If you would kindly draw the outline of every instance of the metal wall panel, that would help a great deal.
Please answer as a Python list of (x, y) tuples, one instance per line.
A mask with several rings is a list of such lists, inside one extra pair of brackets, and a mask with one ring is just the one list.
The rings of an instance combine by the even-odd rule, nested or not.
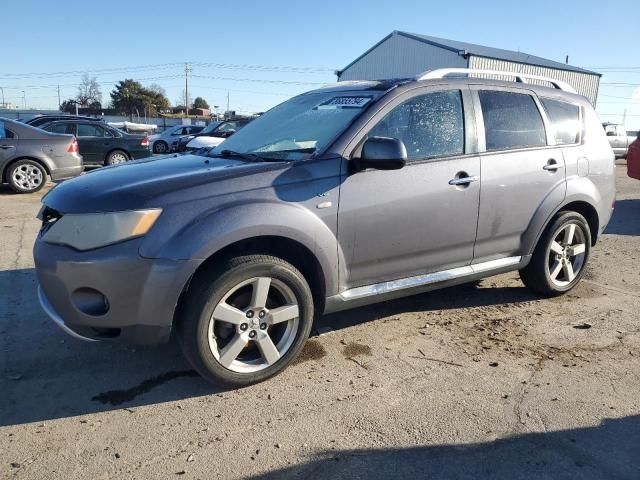
[[(595, 106), (597, 96), (600, 77), (595, 75), (524, 64), (483, 57), (474, 56), (470, 56), (469, 63), (469, 68), (507, 71), (549, 77), (557, 80), (561, 80), (572, 86), (580, 94), (588, 98), (591, 103)], [(530, 82), (532, 83), (544, 86), (549, 86), (546, 82), (534, 81)], [(490, 76), (484, 75), (476, 75), (480, 77), (488, 78)], [(498, 78), (502, 80), (510, 80), (510, 78)]]
[(402, 36), (394, 34), (353, 64), (345, 69), (339, 77), (339, 81), (354, 80), (377, 80), (395, 78), (404, 78), (413, 77), (427, 70), (446, 67), (467, 67), (467, 60), (455, 52), (421, 42)]

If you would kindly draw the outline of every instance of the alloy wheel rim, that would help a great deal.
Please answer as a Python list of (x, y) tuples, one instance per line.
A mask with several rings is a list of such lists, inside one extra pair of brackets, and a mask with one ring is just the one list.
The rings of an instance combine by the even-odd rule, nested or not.
[(26, 190), (31, 190), (35, 189), (41, 185), (43, 181), (43, 175), (41, 170), (36, 166), (29, 164), (25, 164), (17, 167), (12, 174), (12, 178), (15, 184)]
[(208, 326), (208, 341), (211, 352), (221, 366), (236, 373), (253, 373), (274, 365), (283, 357), (293, 344), (299, 328), (299, 309), (295, 295), (291, 289), (280, 280), (269, 277), (253, 277), (236, 285), (226, 293), (215, 307)]
[(164, 153), (167, 149), (166, 145), (162, 142), (160, 142), (155, 145), (156, 154), (157, 153)]
[(557, 230), (549, 246), (547, 268), (550, 280), (556, 287), (565, 287), (573, 282), (579, 274), (584, 266), (586, 250), (586, 244), (585, 235), (581, 227), (575, 223), (570, 223), (563, 226)]
[(125, 155), (120, 153), (116, 153), (111, 156), (111, 163), (114, 164), (119, 164), (124, 163), (128, 160), (127, 159)]

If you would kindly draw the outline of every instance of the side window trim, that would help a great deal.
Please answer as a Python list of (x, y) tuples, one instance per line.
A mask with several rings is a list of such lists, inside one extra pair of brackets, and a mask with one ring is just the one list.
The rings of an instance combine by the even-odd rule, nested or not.
[(478, 154), (479, 146), (477, 141), (475, 107), (470, 89), (467, 85), (437, 85), (435, 86), (418, 86), (394, 96), (378, 107), (377, 111), (370, 116), (365, 123), (352, 137), (342, 154), (344, 158), (350, 159), (359, 154), (362, 146), (370, 131), (392, 110), (403, 103), (413, 98), (431, 93), (447, 91), (460, 91), (462, 105), (464, 138), (463, 153), (453, 155), (437, 157), (427, 157), (423, 159), (415, 159), (407, 163), (407, 166), (429, 162), (443, 161)]
[[(476, 127), (478, 143), (478, 153), (488, 154), (526, 150), (531, 150), (555, 146), (555, 139), (551, 138), (552, 130), (546, 112), (543, 107), (535, 92), (531, 90), (485, 85), (471, 85), (470, 88), (473, 98), (473, 102), (475, 113)], [(479, 91), (498, 91), (528, 95), (532, 97), (543, 123), (546, 145), (525, 146), (501, 149), (499, 150), (487, 150), (486, 145), (486, 135), (484, 119), (479, 95)]]

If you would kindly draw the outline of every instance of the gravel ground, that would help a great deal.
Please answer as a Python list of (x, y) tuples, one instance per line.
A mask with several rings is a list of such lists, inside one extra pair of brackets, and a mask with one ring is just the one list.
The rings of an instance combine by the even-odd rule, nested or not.
[(328, 316), (321, 321), (298, 362), (272, 381), (245, 389), (223, 391), (205, 384), (190, 370), (175, 344), (145, 349), (109, 344), (88, 344), (66, 336), (47, 319), (37, 303), (31, 247), (39, 226), (35, 217), (41, 195), (15, 195), (0, 187), (0, 476), (4, 478), (263, 478), (355, 478), (640, 479), (640, 227), (640, 182), (626, 178), (624, 165), (618, 167), (618, 205), (607, 231), (594, 250), (586, 278), (568, 295), (552, 300), (538, 298), (525, 289), (514, 272), (470, 284)]

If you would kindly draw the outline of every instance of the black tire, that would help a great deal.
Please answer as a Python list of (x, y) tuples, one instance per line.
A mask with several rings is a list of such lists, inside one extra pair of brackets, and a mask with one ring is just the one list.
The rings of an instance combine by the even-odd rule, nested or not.
[[(538, 242), (528, 265), (519, 271), (522, 282), (529, 288), (547, 297), (553, 297), (561, 295), (573, 289), (581, 279), (586, 269), (591, 247), (591, 233), (588, 223), (582, 215), (572, 211), (564, 211), (558, 213), (554, 220), (548, 226)], [(566, 247), (561, 241), (557, 241), (560, 236), (564, 236), (571, 225), (575, 226), (575, 235), (584, 247), (584, 255), (578, 254), (574, 257), (566, 256), (574, 251), (570, 247)], [(556, 253), (551, 250), (554, 242), (563, 248), (564, 253)], [(571, 263), (571, 270), (574, 274), (572, 280), (563, 265)], [(575, 273), (574, 267), (579, 259), (579, 270)], [(552, 276), (556, 268), (560, 269), (554, 280)]]
[[(185, 356), (196, 371), (209, 382), (230, 387), (243, 387), (263, 381), (279, 373), (289, 365), (299, 353), (310, 333), (315, 313), (312, 293), (304, 276), (291, 264), (279, 258), (266, 255), (248, 255), (228, 259), (200, 273), (192, 280), (190, 288), (181, 304), (177, 319), (177, 336)], [(289, 348), (274, 363), (264, 366), (261, 370), (248, 372), (239, 372), (223, 366), (214, 353), (209, 343), (209, 330), (214, 311), (228, 293), (243, 283), (259, 277), (270, 277), (271, 282), (282, 282), (294, 296), (298, 307), (298, 320), (290, 320), (298, 326), (289, 333)], [(247, 344), (249, 349), (258, 347), (255, 341)], [(235, 338), (240, 334), (237, 332), (229, 334)], [(217, 353), (221, 358), (222, 347)], [(219, 342), (217, 334), (213, 342)]]
[(7, 172), (7, 179), (10, 186), (16, 193), (33, 193), (42, 189), (46, 182), (47, 178), (47, 173), (43, 166), (34, 160), (27, 159), (23, 159), (17, 161), (10, 166)]
[(154, 142), (153, 149), (153, 153), (158, 154), (168, 153), (169, 151), (169, 147), (167, 143), (161, 140)]
[[(115, 165), (124, 163), (129, 160), (130, 160), (130, 156), (126, 152), (122, 150), (112, 150), (107, 156), (105, 160), (105, 165), (109, 166), (110, 165)], [(124, 157), (124, 160), (121, 159)]]

